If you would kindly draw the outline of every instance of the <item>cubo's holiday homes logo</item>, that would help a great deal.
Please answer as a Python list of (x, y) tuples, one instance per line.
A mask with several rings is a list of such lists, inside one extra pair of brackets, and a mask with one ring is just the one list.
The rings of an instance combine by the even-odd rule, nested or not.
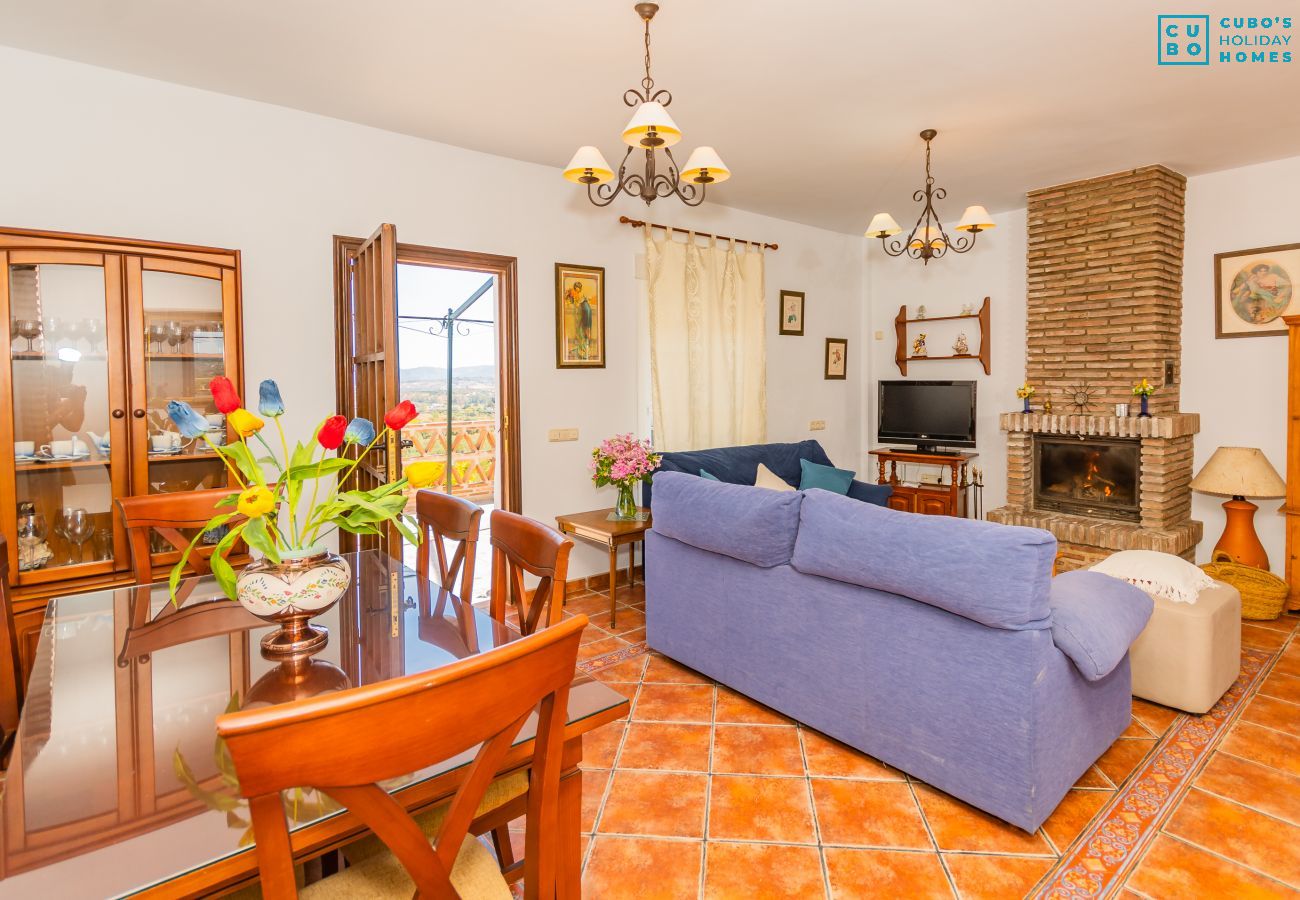
[(1223, 64), (1275, 64), (1292, 62), (1292, 16), (1229, 16), (1213, 17), (1202, 14), (1169, 14), (1157, 16), (1158, 42), (1157, 64), (1168, 66), (1208, 66), (1213, 61)]
[(1209, 29), (1209, 15), (1160, 15), (1158, 19), (1159, 41), (1158, 64), (1184, 66), (1209, 64), (1209, 53), (1207, 45)]

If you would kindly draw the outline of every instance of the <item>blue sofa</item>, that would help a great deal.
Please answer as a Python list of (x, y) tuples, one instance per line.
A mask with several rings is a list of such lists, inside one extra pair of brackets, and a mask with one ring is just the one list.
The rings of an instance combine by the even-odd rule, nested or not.
[(1130, 724), (1131, 706), (1128, 648), (1144, 627), (1154, 604), (1144, 592), (1119, 580), (1084, 570), (1051, 577), (1057, 542), (1048, 532), (979, 521), (899, 512), (824, 491), (778, 492), (665, 472), (654, 476), (653, 529), (646, 535), (647, 637), (649, 647), (1016, 826), (1032, 832), (1046, 819), (1072, 785)]
[[(703, 468), (722, 482), (753, 486), (758, 468), (760, 462), (792, 486), (798, 488), (802, 476), (801, 459), (827, 466), (833, 465), (819, 442), (814, 439), (795, 443), (778, 443), (737, 446), (695, 451), (668, 452), (663, 454), (659, 472), (683, 472), (697, 476)], [(853, 480), (847, 495), (858, 500), (883, 506), (892, 492), (892, 487)], [(650, 507), (652, 502), (652, 483), (644, 483), (642, 490), (642, 506)]]

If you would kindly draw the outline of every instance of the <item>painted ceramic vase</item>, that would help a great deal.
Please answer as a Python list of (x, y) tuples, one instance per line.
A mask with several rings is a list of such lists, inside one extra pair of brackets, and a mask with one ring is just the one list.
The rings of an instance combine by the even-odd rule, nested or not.
[(1145, 394), (1140, 395), (1140, 408), (1139, 417), (1150, 417), (1149, 406), (1149, 397)]
[(310, 625), (310, 619), (332, 608), (350, 587), (353, 578), (348, 560), (321, 547), (313, 547), (300, 551), (282, 552), (280, 564), (272, 563), (265, 557), (254, 562), (238, 573), (236, 583), (237, 600), (254, 616), (279, 625), (279, 629), (265, 636), (261, 643), (263, 654), (276, 657), (308, 653), (323, 647), (328, 639), (327, 628)]

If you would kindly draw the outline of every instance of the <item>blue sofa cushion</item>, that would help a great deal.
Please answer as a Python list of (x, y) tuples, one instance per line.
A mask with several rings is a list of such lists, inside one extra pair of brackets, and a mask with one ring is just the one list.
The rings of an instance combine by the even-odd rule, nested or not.
[(1016, 630), (1048, 628), (1050, 615), (1048, 599), (1056, 541), (1049, 532), (982, 521), (902, 512), (860, 502), (824, 491), (805, 491), (798, 534), (791, 562), (798, 571), (909, 597), (992, 627)]
[(654, 476), (655, 486), (652, 510), (654, 531), (684, 543), (766, 568), (787, 564), (790, 560), (799, 524), (799, 510), (804, 494), (797, 491), (782, 492), (712, 481), (684, 473), (659, 472)]
[[(775, 443), (725, 447), (694, 451), (671, 451), (663, 454), (660, 472), (684, 472), (696, 476), (703, 468), (723, 482), (740, 485), (754, 485), (758, 464), (765, 465), (793, 487), (799, 487), (802, 474), (801, 460), (806, 460), (831, 467), (831, 461), (817, 440), (807, 440), (796, 443)], [(873, 485), (854, 480), (847, 494), (857, 500), (883, 506), (892, 492), (890, 485)], [(642, 486), (642, 504), (653, 507), (652, 481)]]
[(1153, 600), (1142, 590), (1122, 580), (1094, 571), (1070, 571), (1053, 579), (1050, 592), (1051, 631), (1054, 644), (1069, 657), (1082, 676), (1089, 681), (1098, 681), (1114, 670), (1147, 624), (1154, 607)]
[(827, 490), (842, 495), (846, 495), (855, 475), (853, 471), (841, 469), (812, 462), (806, 459), (801, 459), (801, 478), (799, 486), (800, 490), (806, 490), (815, 488)]

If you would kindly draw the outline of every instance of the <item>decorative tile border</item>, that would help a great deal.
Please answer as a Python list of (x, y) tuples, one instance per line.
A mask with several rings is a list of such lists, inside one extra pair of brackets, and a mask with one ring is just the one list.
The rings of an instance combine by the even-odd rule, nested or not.
[(577, 665), (577, 669), (584, 674), (591, 675), (620, 663), (640, 656), (648, 652), (648, 647), (645, 641), (640, 641), (603, 655), (584, 661), (580, 661)]
[(1187, 790), (1209, 753), (1253, 692), (1276, 653), (1243, 647), (1241, 672), (1235, 682), (1209, 712), (1200, 716), (1184, 714), (1172, 724), (1165, 736), (1049, 873), (1033, 896), (1037, 900), (1087, 900), (1106, 896), (1115, 891)]

